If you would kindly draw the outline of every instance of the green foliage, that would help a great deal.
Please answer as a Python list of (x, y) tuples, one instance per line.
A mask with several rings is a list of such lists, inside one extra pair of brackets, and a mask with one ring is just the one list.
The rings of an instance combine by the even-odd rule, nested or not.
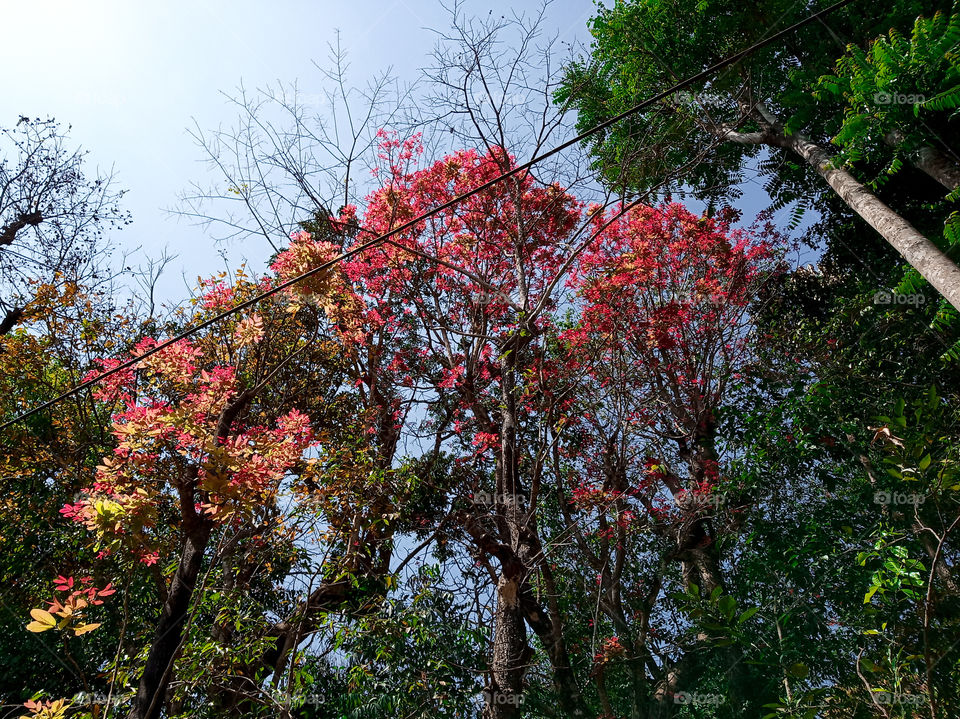
[[(884, 5), (883, 12), (872, 13), (849, 7), (831, 15), (826, 27), (817, 25), (799, 30), (795, 35), (755, 53), (702, 85), (623, 121), (587, 141), (597, 165), (612, 186), (646, 190), (671, 177), (670, 188), (690, 190), (694, 195), (715, 201), (734, 199), (748, 167), (757, 163), (757, 146), (718, 141), (716, 129), (724, 125), (748, 134), (762, 129), (748, 102), (765, 102), (777, 115), (788, 133), (803, 132), (817, 141), (828, 141), (844, 123), (844, 104), (830, 90), (843, 94), (841, 79), (823, 80), (817, 103), (813, 94), (821, 77), (836, 65), (837, 37), (872, 39), (894, 28), (911, 24), (920, 13), (931, 11), (930, 3), (901, 1)], [(668, 4), (651, 0), (631, 0), (600, 8), (591, 22), (591, 58), (570, 63), (556, 101), (576, 107), (578, 127), (583, 130), (627, 109), (646, 97), (763, 38), (772, 29), (786, 26), (829, 3), (799, 4), (776, 0), (734, 6), (720, 1), (679, 0)], [(823, 191), (802, 168), (785, 164), (779, 157), (772, 163), (767, 191), (784, 206)], [(851, 120), (858, 128), (863, 122)]]
[(398, 716), (415, 718), (472, 716), (482, 687), (478, 675), (470, 670), (481, 663), (487, 633), (470, 623), (464, 602), (439, 586), (440, 574), (436, 567), (422, 566), (409, 586), (414, 592), (407, 597), (390, 599), (382, 605), (376, 615), (342, 624), (330, 624), (335, 633), (334, 645), (344, 658), (343, 662), (316, 664), (308, 662), (304, 670), (319, 676), (317, 681), (304, 687), (305, 693), (324, 697), (324, 702), (307, 703), (302, 712), (303, 719), (388, 719)]
[(872, 163), (881, 167), (870, 182), (875, 188), (909, 163), (912, 155), (924, 148), (936, 148), (937, 153), (950, 152), (942, 147), (954, 134), (955, 109), (960, 97), (960, 16), (955, 5), (949, 13), (938, 12), (931, 17), (917, 17), (911, 33), (905, 35), (895, 28), (872, 42), (865, 51), (855, 44), (848, 45), (846, 54), (837, 61), (835, 74), (820, 77), (814, 95), (822, 99), (830, 95), (842, 99), (844, 106), (842, 123), (832, 141), (842, 149), (839, 156), (846, 164)]
[[(605, 349), (594, 366), (571, 369), (567, 335), (579, 325), (574, 298), (565, 321), (495, 329), (488, 304), (450, 302), (433, 281), (451, 281), (421, 258), (384, 301), (430, 318), (430, 325), (391, 345), (407, 314), (384, 326), (379, 343), (338, 344), (324, 314), (310, 304), (260, 306), (263, 335), (277, 341), (255, 356), (226, 323), (211, 327), (202, 340), (218, 363), (248, 357), (238, 373), (249, 387), (265, 383), (240, 419), (264, 428), (279, 409), (296, 404), (313, 419), (320, 441), (243, 517), (219, 524), (201, 563), (163, 709), (169, 717), (426, 718), (475, 719), (489, 685), (497, 600), (522, 613), (523, 717), (564, 717), (574, 687), (589, 716), (693, 719), (883, 717), (960, 715), (960, 593), (956, 578), (960, 516), (960, 319), (953, 307), (931, 301), (928, 286), (812, 182), (809, 171), (772, 150), (717, 141), (709, 123), (727, 123), (743, 134), (769, 130), (737, 100), (763, 99), (791, 131), (837, 142), (844, 163), (875, 176), (874, 186), (927, 231), (943, 227), (943, 247), (960, 252), (960, 214), (945, 215), (950, 202), (919, 186), (909, 163), (931, 127), (952, 128), (959, 100), (957, 13), (915, 19), (931, 3), (899, 1), (872, 13), (852, 8), (744, 61), (739, 66), (604, 133), (590, 147), (607, 184), (628, 194), (667, 185), (723, 205), (754, 166), (768, 176), (775, 209), (790, 209), (784, 229), (797, 229), (808, 209), (823, 218), (807, 237), (822, 244), (818, 264), (763, 283), (737, 328), (749, 342), (736, 372), (722, 370), (729, 343), (673, 361), (651, 353), (620, 376), (605, 373), (629, 351), (656, 344), (650, 318), (610, 317), (651, 331)], [(575, 106), (584, 128), (826, 3), (632, 0), (600, 8), (591, 25), (594, 56), (570, 66), (556, 100)], [(18, 478), (0, 512), (4, 606), (35, 607), (51, 574), (95, 563), (95, 545), (59, 525), (59, 511), (114, 449), (103, 404), (79, 402), (60, 413), (39, 415), (2, 440), (3, 468)], [(114, 712), (129, 710), (179, 558), (170, 550), (159, 565), (107, 557), (120, 590), (97, 631), (80, 642), (68, 637), (59, 667), (36, 645), (23, 646), (25, 611), (0, 618), (0, 690), (10, 704), (28, 699), (23, 687), (43, 687), (34, 699), (109, 689)], [(89, 363), (56, 327), (3, 337), (0, 413), (8, 416), (75, 381)], [(528, 340), (498, 357), (517, 363), (516, 487), (537, 487), (538, 496), (496, 495), (504, 476), (504, 363), (434, 387), (430, 382), (469, 360), (456, 349), (503, 329), (503, 338)], [(180, 522), (195, 496), (177, 507), (173, 493), (194, 487), (173, 471), (159, 494), (155, 533), (173, 549), (183, 545)], [(340, 248), (358, 235), (358, 226), (340, 227), (322, 209), (299, 226)], [(687, 365), (712, 364), (719, 397), (708, 412), (705, 387)], [(75, 324), (71, 342), (95, 342), (107, 320), (97, 316)], [(706, 507), (679, 510), (707, 470), (711, 469)], [(103, 701), (83, 698), (64, 711), (71, 717), (102, 717)], [(441, 324), (456, 313), (488, 319), (464, 332)], [(876, 102), (876, 94), (912, 92), (925, 93), (923, 100), (904, 104)], [(217, 289), (238, 300), (260, 290), (251, 282)], [(712, 331), (692, 322), (671, 328), (677, 340)], [(390, 360), (418, 377), (391, 388)], [(158, 453), (176, 468), (180, 450), (172, 444)], [(124, 346), (136, 331), (124, 326), (110, 335)], [(499, 581), (520, 564), (523, 584)], [(856, 41), (838, 63), (838, 37)], [(644, 289), (638, 281), (617, 286), (624, 295)], [(883, 301), (877, 291), (922, 301)], [(905, 138), (892, 148), (885, 139), (895, 129)], [(677, 301), (651, 300), (668, 313)]]

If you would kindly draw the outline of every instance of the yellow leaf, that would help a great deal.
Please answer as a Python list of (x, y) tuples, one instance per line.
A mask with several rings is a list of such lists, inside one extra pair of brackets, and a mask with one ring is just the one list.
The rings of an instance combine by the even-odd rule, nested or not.
[(55, 623), (53, 616), (45, 610), (41, 609), (32, 609), (30, 612), (31, 617), (38, 621), (52, 625)]
[(91, 624), (85, 624), (74, 628), (75, 633), (76, 637), (81, 635), (94, 630), (100, 626), (100, 623), (93, 623)]
[(31, 617), (35, 620), (27, 625), (27, 630), (33, 632), (42, 632), (53, 628), (57, 623), (53, 616), (47, 611), (40, 609), (32, 609), (30, 612)]

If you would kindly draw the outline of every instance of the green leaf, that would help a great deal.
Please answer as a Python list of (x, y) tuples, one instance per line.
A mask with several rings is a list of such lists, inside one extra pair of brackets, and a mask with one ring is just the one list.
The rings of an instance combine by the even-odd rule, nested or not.
[(718, 603), (719, 608), (727, 618), (732, 618), (736, 608), (736, 600), (731, 595), (726, 595), (721, 598)]

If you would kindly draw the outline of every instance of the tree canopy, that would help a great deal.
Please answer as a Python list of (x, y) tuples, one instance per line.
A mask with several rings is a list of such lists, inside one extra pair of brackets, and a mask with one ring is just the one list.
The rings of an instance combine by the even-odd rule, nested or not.
[[(0, 240), (1, 309), (17, 314), (0, 335), (0, 460), (9, 488), (0, 507), (2, 601), (0, 694), (11, 716), (45, 719), (274, 717), (331, 719), (384, 717), (657, 719), (948, 718), (960, 714), (960, 505), (958, 252), (956, 122), (960, 10), (943, 3), (899, 2), (888, 8), (846, 7), (545, 162), (522, 163), (823, 6), (819, 3), (623, 0), (595, 10), (589, 56), (562, 56), (540, 34), (542, 17), (474, 19), (455, 6), (415, 109), (381, 77), (364, 97), (345, 85), (345, 55), (337, 48), (329, 123), (310, 131), (295, 97), (268, 95), (241, 105), (240, 131), (196, 136), (221, 172), (240, 214), (218, 214), (227, 196), (187, 194), (181, 212), (272, 247), (270, 262), (197, 278), (195, 296), (171, 309), (125, 297), (99, 232), (123, 216), (104, 178), (88, 181), (53, 123), (23, 120), (7, 137), (27, 137), (1, 165), (9, 192)], [(737, 208), (751, 173), (763, 173), (772, 207), (753, 218)], [(91, 387), (32, 410), (85, 381)]]

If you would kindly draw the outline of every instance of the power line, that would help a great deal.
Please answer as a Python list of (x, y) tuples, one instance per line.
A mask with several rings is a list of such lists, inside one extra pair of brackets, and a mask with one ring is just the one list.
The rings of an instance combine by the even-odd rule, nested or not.
[(683, 80), (568, 140), (514, 168), (404, 223), (395, 229), (373, 238), (298, 276), (290, 279), (256, 296), (242, 302), (194, 326), (140, 354), (98, 375), (0, 425), (1, 431), (61, 402), (96, 384), (107, 377), (131, 368), (146, 358), (206, 328), (304, 280), (314, 276), (407, 230), (426, 219), (446, 210), (502, 181), (528, 170), (538, 163), (584, 141), (588, 138), (672, 95), (679, 91), (708, 78), (715, 73), (742, 60), (751, 54), (802, 27), (817, 21), (852, 3), (855, 0), (841, 0), (836, 3), (811, 15)]

